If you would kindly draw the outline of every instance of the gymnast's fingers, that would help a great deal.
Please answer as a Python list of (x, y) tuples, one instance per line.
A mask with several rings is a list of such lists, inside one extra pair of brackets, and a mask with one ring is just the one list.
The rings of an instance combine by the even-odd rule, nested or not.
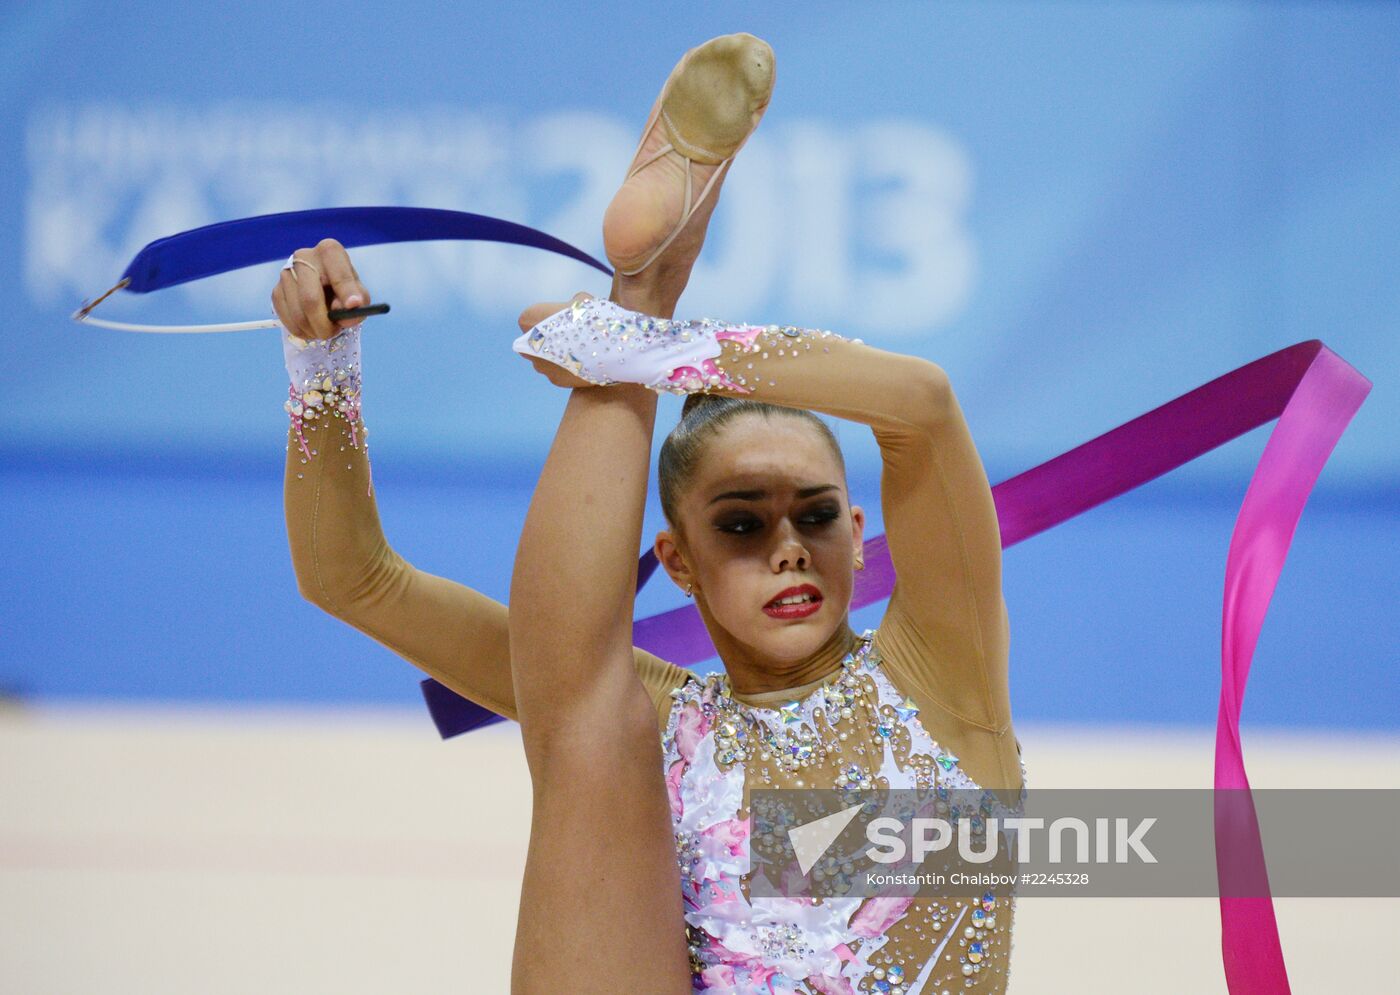
[(589, 299), (592, 295), (585, 292), (578, 292), (570, 301), (553, 303), (549, 302), (538, 303), (525, 309), (518, 318), (518, 323), (522, 332), (526, 332), (551, 315), (557, 313), (576, 301)]
[(327, 317), (327, 297), (325, 289), (328, 280), (318, 264), (318, 255), (315, 249), (299, 249), (292, 255), (295, 261), (297, 297), (302, 310), (304, 322), (310, 337), (319, 339), (330, 338), (336, 331)]
[(279, 272), (278, 278), (270, 295), (270, 300), (275, 314), (284, 328), (289, 330), (288, 319), (285, 309), (282, 285), (283, 272)]
[(272, 297), (274, 308), (280, 321), (289, 333), (299, 338), (306, 339), (311, 337), (305, 321), (298, 295), (297, 282), (291, 269), (283, 269), (279, 276), (279, 280)]
[(536, 370), (542, 374), (552, 383), (558, 386), (569, 388), (588, 388), (596, 385), (575, 375), (561, 367), (538, 356), (526, 357), (532, 364)]
[[(371, 302), (369, 293), (360, 280), (344, 247), (337, 240), (328, 238), (318, 244), (316, 252), (324, 283), (330, 287), (333, 295), (330, 305), (332, 309), (343, 308), (353, 308), (367, 305)], [(338, 330), (359, 324), (363, 319), (349, 318), (336, 323)]]
[(522, 332), (526, 332), (549, 316), (561, 310), (567, 306), (567, 302), (554, 303), (544, 302), (532, 305), (524, 310), (518, 318), (518, 324)]

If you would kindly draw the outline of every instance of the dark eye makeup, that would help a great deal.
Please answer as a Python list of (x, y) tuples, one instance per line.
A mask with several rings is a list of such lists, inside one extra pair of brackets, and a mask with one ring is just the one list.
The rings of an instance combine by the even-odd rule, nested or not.
[[(733, 535), (750, 535), (760, 530), (764, 526), (764, 521), (750, 512), (719, 516), (715, 523), (715, 528), (719, 531)], [(804, 511), (796, 520), (799, 525), (824, 526), (840, 517), (841, 511), (838, 503), (828, 502)]]

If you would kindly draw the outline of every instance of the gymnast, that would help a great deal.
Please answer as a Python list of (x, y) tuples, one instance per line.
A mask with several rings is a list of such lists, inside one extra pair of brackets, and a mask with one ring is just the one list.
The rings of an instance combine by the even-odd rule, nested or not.
[[(656, 101), (629, 173), (602, 220), (605, 249), (617, 272), (609, 298), (534, 305), (523, 312), (514, 349), (570, 396), (526, 515), (506, 606), (465, 586), (414, 568), (385, 541), (377, 514), (360, 403), (360, 328), (327, 320), (327, 308), (366, 305), (371, 298), (343, 247), (331, 240), (295, 252), (273, 292), (291, 384), (284, 509), (299, 592), (465, 697), (520, 722), (535, 800), (512, 970), (514, 992), (890, 993), (1003, 992), (1007, 983), (1015, 901), (997, 897), (747, 898), (738, 885), (749, 855), (748, 791), (758, 788), (958, 787), (1018, 798), (1024, 778), (1008, 705), (1008, 639), (997, 516), (988, 479), (945, 371), (932, 362), (814, 329), (673, 319), (730, 163), (766, 110), (775, 77), (772, 50), (752, 35), (725, 35), (684, 55)], [(657, 400), (660, 391), (690, 395), (659, 453), (659, 489), (666, 525), (652, 546), (664, 571), (695, 602), (724, 667), (705, 680), (631, 645), (636, 573)], [(896, 584), (878, 628), (857, 634), (848, 624), (855, 572), (861, 570), (865, 512), (849, 500), (843, 456), (829, 426), (813, 412), (869, 425), (882, 453), (881, 502)]]

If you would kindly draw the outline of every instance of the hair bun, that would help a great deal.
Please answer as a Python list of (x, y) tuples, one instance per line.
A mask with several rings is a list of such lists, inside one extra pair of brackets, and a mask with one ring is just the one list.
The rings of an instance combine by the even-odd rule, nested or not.
[(726, 401), (733, 400), (722, 395), (697, 392), (689, 394), (683, 404), (680, 417), (681, 422), (685, 420), (698, 409), (716, 406), (722, 406)]

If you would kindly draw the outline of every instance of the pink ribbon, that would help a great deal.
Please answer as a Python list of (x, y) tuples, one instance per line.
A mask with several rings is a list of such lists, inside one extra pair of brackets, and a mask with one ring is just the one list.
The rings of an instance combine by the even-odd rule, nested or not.
[[(1244, 499), (1232, 537), (1227, 560), (1223, 605), (1221, 693), (1217, 723), (1215, 768), (1216, 806), (1216, 849), (1218, 877), (1235, 862), (1267, 875), (1252, 800), (1242, 806), (1220, 803), (1220, 789), (1242, 789), (1242, 798), (1250, 799), (1238, 726), (1251, 662), (1263, 621), (1306, 500), (1330, 453), (1371, 388), (1371, 382), (1316, 339), (1265, 358), (1262, 364), (1295, 351), (1308, 360), (1301, 374), (1281, 379), (1276, 390), (1285, 400)], [(1289, 992), (1289, 987), (1266, 875), (1263, 897), (1221, 897), (1222, 951), (1230, 992)]]

